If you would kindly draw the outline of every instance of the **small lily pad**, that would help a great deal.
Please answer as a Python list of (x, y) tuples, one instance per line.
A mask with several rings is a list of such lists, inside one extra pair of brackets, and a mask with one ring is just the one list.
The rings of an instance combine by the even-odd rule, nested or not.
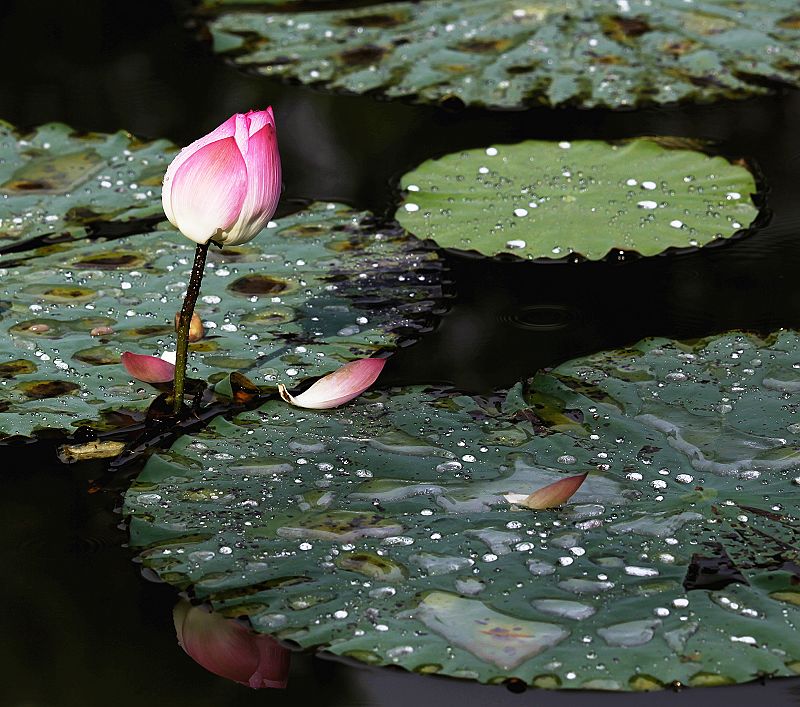
[(112, 134), (90, 133), (80, 135), (67, 125), (52, 123), (40, 126), (30, 133), (23, 133), (0, 120), (0, 248), (45, 236), (59, 239), (84, 237), (97, 224), (116, 223), (161, 218), (161, 181), (167, 165), (175, 155), (177, 148), (167, 140), (144, 142), (123, 131)]
[[(797, 393), (785, 389), (799, 378), (800, 334), (784, 331), (764, 339), (736, 333), (688, 343), (654, 338), (623, 350), (603, 352), (567, 362), (499, 396), (467, 396), (445, 389), (416, 387), (370, 392), (339, 410), (299, 410), (275, 401), (176, 441), (171, 449), (151, 458), (125, 497), (131, 539), (147, 569), (228, 615), (248, 615), (255, 630), (361, 661), (490, 682), (514, 679), (539, 687), (620, 690), (657, 690), (673, 683), (707, 685), (750, 681), (761, 675), (793, 675), (800, 656), (796, 630), (800, 615), (797, 587), (800, 552), (800, 430)], [(525, 493), (586, 470), (589, 477), (560, 508), (524, 510), (504, 500), (505, 493)]]
[[(217, 382), (220, 372), (241, 371), (260, 386), (290, 385), (331, 372), (348, 361), (391, 349), (429, 323), (440, 296), (438, 256), (395, 226), (382, 228), (371, 215), (333, 203), (318, 203), (272, 223), (248, 246), (211, 251), (196, 310), (206, 325), (205, 337), (189, 346), (189, 376)], [(175, 348), (174, 322), (191, 270), (194, 244), (171, 229), (106, 242), (79, 241), (52, 254), (32, 257), (2, 271), (2, 290), (10, 305), (0, 316), (0, 379), (6, 383), (0, 391), (0, 437), (31, 434), (38, 429), (69, 429), (80, 424), (94, 425), (103, 411), (123, 409), (139, 415), (157, 392), (150, 386), (134, 381), (119, 362), (123, 351), (154, 355)]]
[(751, 96), (768, 92), (769, 88), (800, 85), (800, 21), (795, 0), (705, 0), (701, 4), (661, 0), (554, 0), (529, 4), (508, 0), (427, 0), (411, 3), (382, 3), (329, 9), (315, 2), (308, 9), (300, 3), (277, 11), (275, 0), (242, 3), (237, 0), (206, 0), (200, 17), (206, 21), (216, 50), (243, 68), (312, 85), (359, 94), (374, 92), (431, 103), (453, 102), (495, 108), (516, 108), (539, 104), (613, 108)]
[(613, 144), (601, 141), (552, 142), (534, 141), (469, 150), (425, 162), (400, 180), (405, 200), (395, 216), (403, 226), (420, 238), (430, 238), (441, 246), (493, 256), (503, 253), (530, 259), (558, 259), (577, 254), (593, 261), (616, 251), (633, 251), (649, 257), (671, 248), (701, 247), (741, 232), (755, 220), (759, 212), (753, 201), (757, 189), (753, 175), (746, 167), (687, 148), (683, 141), (641, 138)]

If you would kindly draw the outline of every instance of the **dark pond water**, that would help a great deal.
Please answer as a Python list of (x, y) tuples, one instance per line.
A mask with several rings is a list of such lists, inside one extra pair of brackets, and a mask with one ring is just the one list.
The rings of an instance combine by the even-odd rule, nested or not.
[[(287, 197), (331, 197), (386, 214), (392, 213), (396, 177), (426, 158), (466, 147), (531, 138), (611, 138), (652, 134), (675, 134), (715, 140), (722, 155), (755, 157), (769, 189), (770, 223), (752, 237), (692, 254), (606, 263), (535, 265), (449, 257), (453, 306), (434, 333), (393, 357), (386, 383), (448, 382), (469, 391), (487, 391), (531, 375), (535, 370), (593, 350), (624, 345), (648, 335), (693, 337), (735, 328), (766, 330), (800, 326), (800, 199), (800, 95), (796, 92), (739, 103), (627, 112), (534, 110), (522, 113), (447, 112), (425, 107), (322, 94), (244, 76), (214, 59), (184, 26), (183, 8), (160, 0), (127, 3), (98, 0), (33, 2), (7, 0), (0, 5), (0, 117), (23, 127), (58, 119), (82, 130), (115, 131), (122, 126), (141, 136), (165, 136), (183, 145), (238, 110), (272, 104), (278, 116)], [(115, 511), (126, 479), (107, 491), (89, 495), (90, 480), (103, 474), (102, 466), (59, 467), (50, 447), (5, 449), (0, 494), (0, 707), (93, 707), (97, 705), (190, 705), (196, 707), (315, 703), (322, 705), (624, 705), (690, 705), (713, 699), (732, 707), (769, 699), (775, 706), (800, 704), (800, 681), (788, 680), (721, 689), (647, 695), (613, 695), (529, 692), (521, 695), (497, 688), (348, 666), (305, 656), (295, 658), (288, 691), (252, 692), (202, 671), (177, 647), (171, 620), (174, 590), (143, 581), (122, 544), (126, 539)]]

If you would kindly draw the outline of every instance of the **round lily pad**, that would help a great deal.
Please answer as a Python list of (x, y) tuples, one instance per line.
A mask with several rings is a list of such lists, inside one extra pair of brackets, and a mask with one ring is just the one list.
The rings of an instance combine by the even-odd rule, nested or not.
[[(691, 343), (660, 339), (573, 360), (499, 395), (481, 397), (422, 387), (374, 391), (337, 411), (298, 410), (276, 401), (230, 420), (216, 419), (205, 431), (179, 439), (170, 450), (151, 458), (125, 497), (131, 540), (148, 570), (228, 616), (246, 616), (255, 629), (304, 647), (315, 647), (364, 662), (496, 683), (514, 678), (539, 687), (648, 691), (673, 684), (710, 685), (749, 681), (764, 675), (793, 675), (800, 669), (798, 566), (800, 547), (800, 423), (798, 417), (800, 334), (783, 331), (766, 339), (735, 333)], [(587, 470), (588, 478), (563, 507), (547, 510), (524, 509), (506, 500)]]
[(28, 133), (22, 133), (9, 124), (0, 121), (0, 249), (43, 236), (52, 236), (60, 239), (81, 237), (98, 224), (118, 223), (163, 217), (161, 206), (161, 183), (166, 167), (178, 149), (167, 140), (143, 142), (123, 131), (112, 134), (78, 134), (69, 126), (57, 123), (43, 125)]
[(373, 92), (434, 103), (459, 101), (467, 105), (514, 108), (537, 104), (611, 108), (753, 96), (781, 86), (797, 86), (800, 82), (800, 15), (795, 0), (708, 0), (692, 3), (663, 0), (561, 0), (528, 4), (507, 0), (429, 0), (411, 3), (384, 3), (330, 10), (316, 2), (307, 9), (300, 3), (277, 12), (274, 0), (241, 3), (236, 0), (205, 0), (200, 16), (207, 21), (215, 50), (248, 70), (358, 94)]
[[(314, 203), (299, 212), (270, 223), (257, 238), (244, 246), (210, 251), (196, 311), (205, 324), (205, 337), (189, 346), (189, 376), (213, 381), (237, 369), (260, 385), (289, 385), (333, 371), (345, 362), (388, 350), (429, 324), (440, 293), (437, 255), (395, 226), (383, 228), (368, 214), (334, 203)], [(154, 388), (133, 380), (119, 363), (122, 351), (156, 355), (175, 348), (174, 317), (180, 307), (192, 265), (195, 244), (174, 231), (164, 230), (107, 242), (77, 242), (48, 255), (31, 257), (3, 270), (0, 296), (7, 304), (0, 317), (0, 436), (29, 435), (37, 429), (68, 429), (79, 424), (89, 424), (113, 410), (141, 409), (153, 399)], [(114, 425), (125, 424), (124, 414), (112, 417)]]
[(669, 249), (703, 246), (745, 230), (759, 214), (753, 200), (757, 189), (753, 174), (744, 166), (691, 149), (680, 139), (640, 138), (622, 142), (587, 141), (565, 142), (533, 141), (464, 151), (426, 162), (401, 179), (405, 200), (395, 215), (402, 225), (420, 238), (430, 238), (443, 247), (475, 251), (488, 256), (506, 253), (529, 259), (558, 259), (575, 254), (595, 261), (615, 251), (633, 251), (649, 257)]

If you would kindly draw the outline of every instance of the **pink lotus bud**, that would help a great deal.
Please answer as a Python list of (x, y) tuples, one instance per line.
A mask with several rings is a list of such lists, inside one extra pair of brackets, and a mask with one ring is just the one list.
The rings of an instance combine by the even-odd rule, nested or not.
[(371, 386), (379, 376), (385, 364), (385, 359), (366, 358), (347, 363), (335, 371), (323, 377), (317, 381), (303, 393), (297, 396), (292, 396), (283, 384), (279, 384), (278, 388), (281, 399), (297, 407), (313, 409), (327, 409), (337, 407), (357, 397)]
[(215, 674), (253, 688), (283, 688), (287, 685), (290, 662), (290, 652), (269, 636), (254, 633), (238, 621), (214, 613), (206, 606), (192, 606), (188, 601), (182, 600), (173, 609), (173, 618), (179, 644), (188, 655), (205, 669)]
[(272, 108), (261, 111), (251, 111), (245, 114), (236, 114), (210, 133), (181, 150), (167, 169), (163, 184), (162, 203), (167, 218), (183, 235), (200, 244), (213, 240), (220, 245), (238, 245), (251, 240), (267, 223), (275, 211), (281, 191), (281, 167)]
[(160, 357), (124, 352), (121, 356), (121, 362), (126, 371), (133, 377), (141, 381), (149, 383), (163, 383), (173, 381), (175, 374), (175, 364), (163, 358), (171, 352), (166, 352)]

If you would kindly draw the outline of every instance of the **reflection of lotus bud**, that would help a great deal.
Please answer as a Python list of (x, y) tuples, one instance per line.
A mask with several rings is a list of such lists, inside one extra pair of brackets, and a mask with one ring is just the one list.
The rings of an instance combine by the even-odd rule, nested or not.
[(281, 188), (281, 167), (272, 108), (261, 111), (251, 111), (246, 114), (236, 114), (213, 131), (181, 150), (167, 169), (163, 184), (162, 203), (167, 219), (183, 234), (200, 245), (212, 240), (221, 245), (238, 245), (251, 240), (267, 223), (276, 210)]
[(269, 636), (254, 633), (241, 623), (212, 612), (207, 606), (192, 606), (188, 601), (182, 600), (174, 608), (173, 615), (178, 642), (186, 653), (207, 670), (215, 674), (253, 688), (271, 687), (282, 688), (287, 685), (290, 659), (290, 652)]
[[(201, 320), (197, 313), (193, 312), (190, 324), (188, 340), (190, 343), (194, 343), (202, 339), (206, 333)], [(179, 329), (180, 311), (175, 316), (175, 328), (177, 332)]]

